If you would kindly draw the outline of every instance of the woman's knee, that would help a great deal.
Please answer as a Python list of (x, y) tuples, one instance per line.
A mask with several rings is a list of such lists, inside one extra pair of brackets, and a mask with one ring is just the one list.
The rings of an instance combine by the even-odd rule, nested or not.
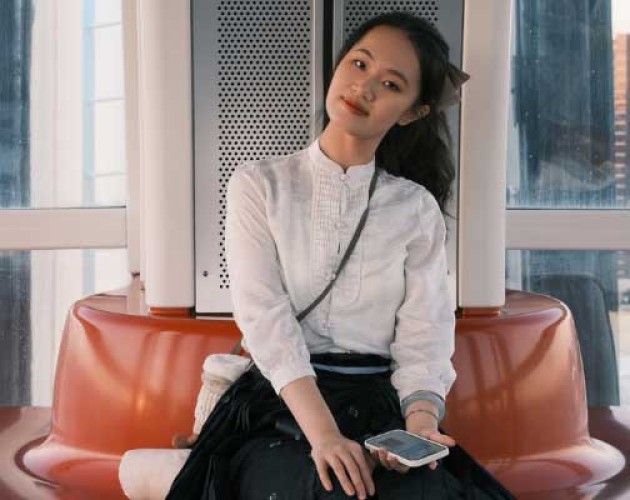
[(315, 467), (309, 455), (309, 448), (307, 443), (283, 438), (258, 438), (255, 442), (249, 443), (239, 452), (234, 461), (232, 476), (237, 496), (240, 500), (309, 500), (313, 499)]
[(376, 469), (374, 479), (379, 500), (401, 500), (406, 499), (421, 500), (457, 498), (461, 491), (456, 491), (454, 485), (450, 485), (444, 474), (449, 474), (440, 466), (434, 470), (426, 466), (411, 468), (408, 472), (403, 474), (382, 468)]

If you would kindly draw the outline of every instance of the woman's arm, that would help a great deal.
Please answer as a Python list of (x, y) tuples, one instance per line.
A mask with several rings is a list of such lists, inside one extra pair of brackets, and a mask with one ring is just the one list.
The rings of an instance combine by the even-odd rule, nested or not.
[(227, 208), (225, 223), (225, 253), (230, 283), (230, 290), (234, 318), (244, 337), (248, 351), (263, 376), (268, 379), (277, 395), (285, 384), (304, 376), (317, 376), (310, 362), (310, 355), (301, 326), (297, 320), (289, 295), (281, 278), (282, 270), (274, 236), (270, 228), (267, 213), (269, 203), (265, 179), (258, 165), (245, 165), (234, 172), (228, 183), (226, 198)]
[(335, 435), (340, 433), (339, 429), (330, 410), (322, 397), (313, 377), (303, 377), (288, 384), (281, 391), (280, 395), (289, 408), (309, 442), (312, 445), (331, 435)]
[(397, 390), (401, 403), (416, 399), (414, 395), (423, 393), (434, 396), (443, 401), (455, 379), (451, 358), (454, 352), (455, 317), (454, 306), (448, 287), (448, 272), (445, 246), (446, 228), (444, 219), (437, 202), (431, 193), (427, 191), (422, 193), (419, 209), (419, 225), (417, 234), (410, 240), (404, 264), (405, 298), (396, 312), (394, 341), (389, 345), (393, 363), (392, 383)]
[(355, 490), (359, 498), (366, 498), (366, 492), (373, 496), (375, 492), (375, 486), (371, 474), (377, 462), (356, 442), (346, 438), (342, 435), (332, 415), (317, 386), (313, 377), (303, 377), (290, 383), (281, 389), (280, 395), (287, 405), (312, 447), (311, 456), (315, 462), (318, 473), (325, 488), (330, 491), (333, 486), (328, 473), (329, 466), (333, 469), (347, 495), (355, 495)]
[[(428, 192), (423, 192), (418, 235), (410, 241), (404, 266), (405, 284), (405, 299), (396, 312), (395, 337), (390, 347), (393, 363), (392, 383), (397, 390), (404, 413), (406, 430), (450, 446), (455, 444), (454, 440), (438, 431), (438, 425), (444, 399), (456, 376), (450, 359), (454, 350), (455, 314), (448, 288), (445, 244), (446, 226), (438, 204), (434, 197)], [(385, 467), (405, 473), (409, 468), (381, 453), (375, 455)], [(429, 468), (435, 468), (438, 463), (432, 462)]]

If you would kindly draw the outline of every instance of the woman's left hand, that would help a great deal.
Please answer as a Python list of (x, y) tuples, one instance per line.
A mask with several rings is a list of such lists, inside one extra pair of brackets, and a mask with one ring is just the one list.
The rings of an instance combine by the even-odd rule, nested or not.
[[(411, 433), (421, 436), (449, 447), (456, 444), (455, 440), (451, 437), (440, 432), (437, 428), (437, 423), (434, 418), (429, 415), (424, 415), (421, 413), (416, 413), (409, 416), (406, 420), (406, 430)], [(401, 463), (392, 455), (384, 449), (378, 449), (370, 452), (375, 459), (379, 461), (382, 466), (389, 470), (394, 470), (405, 475), (411, 467)], [(438, 463), (434, 461), (429, 464), (429, 468), (433, 470), (437, 467)]]
[(190, 435), (182, 434), (177, 434), (172, 437), (171, 445), (175, 448), (191, 448), (198, 438), (198, 434), (188, 434)]

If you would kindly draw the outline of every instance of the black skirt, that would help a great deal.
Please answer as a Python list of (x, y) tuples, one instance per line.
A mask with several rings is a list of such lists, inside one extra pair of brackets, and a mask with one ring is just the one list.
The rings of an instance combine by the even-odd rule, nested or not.
[[(306, 500), (348, 498), (331, 468), (329, 474), (335, 488), (329, 493), (323, 488), (310, 454), (311, 448), (285, 403), (276, 394), (268, 381), (253, 364), (222, 396), (202, 428), (187, 460), (171, 486), (166, 500), (220, 500), (271, 499)], [(317, 384), (343, 435), (362, 444), (368, 437), (393, 429), (405, 429), (405, 422), (401, 415), (398, 396), (390, 381), (391, 371), (373, 374), (343, 374), (316, 368)], [(404, 475), (377, 465), (373, 475), (378, 499), (511, 499), (516, 498), (460, 447), (455, 445), (434, 471), (425, 466), (411, 469)], [(376, 355), (348, 353), (311, 354), (311, 362), (325, 365), (346, 366), (390, 366), (390, 359)]]

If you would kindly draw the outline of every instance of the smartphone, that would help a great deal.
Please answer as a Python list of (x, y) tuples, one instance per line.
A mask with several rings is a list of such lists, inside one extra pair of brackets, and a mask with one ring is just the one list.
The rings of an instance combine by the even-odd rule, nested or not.
[(398, 461), (410, 467), (418, 467), (447, 456), (450, 453), (448, 447), (425, 438), (400, 429), (396, 429), (365, 439), (364, 446), (370, 450), (385, 449), (397, 458)]

